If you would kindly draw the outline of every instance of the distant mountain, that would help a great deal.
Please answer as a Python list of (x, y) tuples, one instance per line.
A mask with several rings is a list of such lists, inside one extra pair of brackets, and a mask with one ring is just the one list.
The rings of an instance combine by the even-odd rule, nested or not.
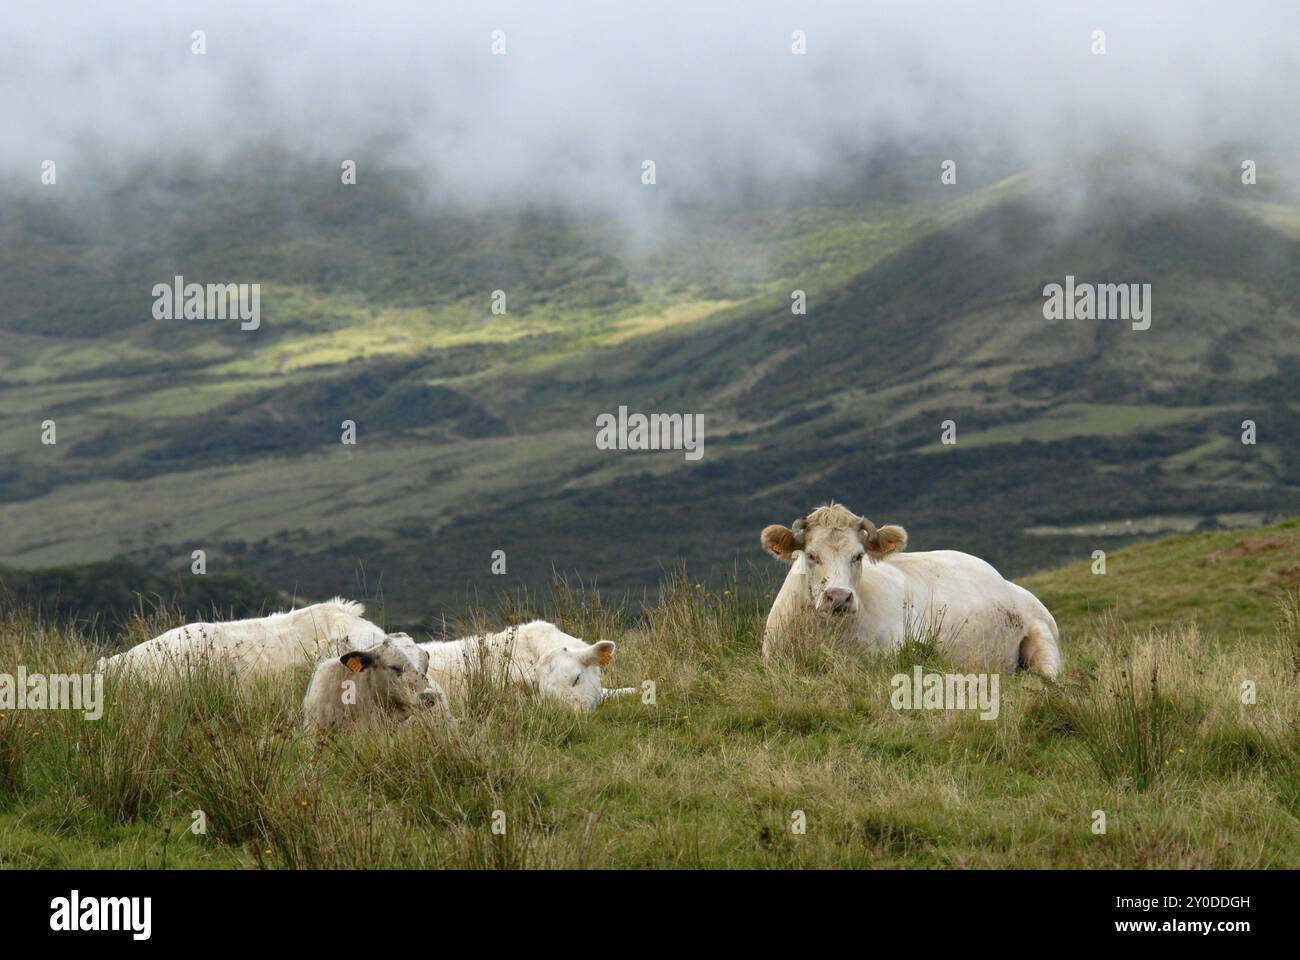
[[(1243, 525), (1300, 511), (1300, 209), (1224, 181), (1190, 192), (1132, 165), (995, 179), (946, 191), (873, 171), (858, 184), (829, 186), (738, 207), (668, 212), (633, 242), (624, 226), (541, 209), (506, 218), (422, 209), (409, 183), (382, 178), (356, 194), (295, 176), (250, 175), (251, 187), (167, 192), (135, 186), (93, 211), (15, 203), (0, 215), (0, 413), (0, 562), (27, 568), (125, 556), (156, 570), (188, 570), (191, 549), (208, 549), (210, 569), (310, 596), (382, 591), (393, 619), (413, 625), (462, 608), (468, 599), (576, 573), (617, 591), (653, 589), (664, 566), (762, 562), (757, 531), (832, 498), (912, 531), (912, 550), (952, 546), (984, 555), (1012, 575), (1077, 558), (1161, 530)], [(246, 334), (232, 321), (154, 321), (149, 289), (177, 274), (197, 281), (262, 283), (263, 329)], [(706, 453), (604, 451), (594, 445), (596, 416), (619, 410), (704, 415)], [(1127, 320), (1044, 320), (1043, 287), (1071, 276), (1082, 282), (1152, 284), (1151, 329), (1136, 331)], [(57, 421), (57, 445), (39, 443), (45, 419)], [(506, 551), (507, 574), (492, 575), (492, 551)], [(344, 420), (356, 423), (357, 445), (340, 443)], [(1245, 419), (1255, 421), (1256, 445), (1240, 443)], [(806, 295), (807, 314), (791, 313), (794, 290)], [(505, 292), (506, 314), (490, 311), (494, 290)], [(950, 419), (958, 442), (939, 442)]]

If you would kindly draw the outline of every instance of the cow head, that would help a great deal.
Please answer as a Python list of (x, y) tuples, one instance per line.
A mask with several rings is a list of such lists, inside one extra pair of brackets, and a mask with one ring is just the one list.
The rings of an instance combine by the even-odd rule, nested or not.
[(429, 654), (405, 633), (388, 634), (383, 642), (369, 649), (348, 651), (340, 657), (340, 662), (357, 677), (358, 683), (366, 685), (368, 698), (388, 711), (404, 716), (418, 709), (431, 708), (445, 713), (447, 706), (441, 689), (428, 679)]
[(861, 606), (859, 591), (863, 562), (875, 563), (906, 548), (907, 534), (903, 527), (890, 525), (877, 529), (870, 520), (856, 515), (842, 506), (833, 504), (817, 509), (788, 528), (780, 525), (767, 526), (762, 533), (762, 543), (765, 550), (784, 562), (800, 564), (805, 574), (809, 600), (817, 611), (824, 614), (851, 614)]
[(601, 667), (612, 663), (616, 647), (613, 641), (605, 640), (589, 645), (582, 640), (565, 635), (566, 641), (562, 647), (544, 654), (537, 663), (537, 677), (538, 691), (541, 696), (562, 701), (585, 710), (591, 710), (609, 698), (635, 691), (625, 690), (607, 690), (602, 686)]

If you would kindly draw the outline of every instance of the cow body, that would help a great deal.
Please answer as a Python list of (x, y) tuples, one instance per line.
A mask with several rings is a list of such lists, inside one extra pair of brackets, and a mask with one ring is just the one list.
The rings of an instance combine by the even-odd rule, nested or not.
[(602, 687), (600, 668), (612, 662), (616, 645), (610, 640), (590, 645), (565, 633), (553, 624), (545, 621), (533, 621), (503, 631), (442, 642), (430, 642), (419, 645), (430, 654), (429, 677), (454, 697), (463, 696), (471, 676), (477, 672), (495, 682), (515, 684), (529, 688), (545, 698), (565, 702), (590, 710), (612, 696), (634, 693), (634, 689), (607, 690)]
[(931, 639), (947, 657), (982, 669), (1009, 672), (1023, 666), (1053, 677), (1062, 669), (1058, 629), (1050, 612), (1031, 592), (1004, 579), (989, 563), (968, 554), (947, 550), (905, 554), (906, 532), (896, 526), (879, 528), (838, 505), (818, 509), (790, 529), (773, 526), (764, 531), (764, 547), (792, 565), (767, 619), (763, 651), (768, 657), (798, 631), (801, 618), (818, 615), (839, 619), (852, 642), (865, 651), (886, 652), (899, 649), (909, 638)]
[(204, 666), (225, 666), (239, 675), (269, 672), (300, 665), (313, 665), (325, 657), (336, 656), (349, 649), (368, 648), (384, 642), (385, 631), (363, 618), (364, 605), (337, 598), (292, 611), (259, 618), (222, 622), (199, 622), (177, 627), (101, 662), (104, 669), (156, 678)]

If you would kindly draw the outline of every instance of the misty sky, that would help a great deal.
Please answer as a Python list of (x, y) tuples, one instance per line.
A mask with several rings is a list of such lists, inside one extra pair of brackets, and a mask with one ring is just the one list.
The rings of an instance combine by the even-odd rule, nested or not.
[[(7, 0), (0, 9), (0, 176), (35, 182), (42, 159), (58, 160), (61, 183), (85, 174), (99, 182), (137, 175), (142, 160), (215, 165), (273, 138), (306, 160), (380, 162), (417, 171), (435, 194), (470, 202), (544, 198), (615, 207), (634, 195), (644, 158), (657, 161), (659, 183), (684, 195), (721, 189), (740, 178), (793, 183), (826, 175), (877, 143), (936, 137), (1010, 152), (1029, 165), (1136, 147), (1177, 164), (1229, 143), (1300, 158), (1296, 89), (1300, 87), (1300, 4), (1285, 2), (948, 3), (598, 2), (459, 3), (181, 2), (170, 0), (76, 4)], [(808, 55), (791, 55), (791, 32), (806, 30)], [(191, 31), (206, 30), (207, 54), (191, 54)], [(1094, 29), (1106, 30), (1107, 55), (1090, 53)], [(507, 55), (491, 55), (493, 30), (506, 33)]]

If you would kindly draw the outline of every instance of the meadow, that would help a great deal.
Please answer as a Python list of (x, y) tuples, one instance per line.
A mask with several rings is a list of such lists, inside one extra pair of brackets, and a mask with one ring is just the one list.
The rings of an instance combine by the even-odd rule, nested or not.
[[(607, 686), (653, 684), (654, 696), (613, 702), (584, 716), (489, 682), (474, 683), (451, 726), (420, 719), (320, 737), (300, 731), (297, 712), (307, 673), (238, 688), (222, 675), (196, 675), (171, 686), (110, 682), (103, 717), (92, 721), (70, 711), (4, 711), (0, 718), (0, 867), (464, 868), (1149, 867), (1295, 868), (1300, 865), (1300, 592), (1284, 581), (1300, 540), (1300, 525), (1293, 521), (1262, 530), (1180, 537), (1115, 552), (1104, 577), (1082, 564), (1034, 577), (1031, 586), (1058, 613), (1068, 670), (1055, 682), (1024, 673), (1002, 677), (998, 718), (982, 721), (976, 712), (891, 709), (890, 677), (901, 672), (956, 670), (922, 637), (892, 657), (866, 660), (827, 641), (763, 665), (758, 648), (773, 579), (743, 573), (718, 592), (678, 571), (643, 604), (609, 602), (592, 589), (561, 584), (543, 598), (503, 597), (492, 611), (472, 610), (448, 632), (545, 615), (578, 636), (619, 640)], [(89, 671), (100, 651), (81, 633), (10, 606), (0, 614), (0, 669)], [(112, 643), (124, 647), (173, 625), (175, 616), (157, 611), (137, 617)], [(1242, 703), (1243, 681), (1254, 683), (1255, 703)], [(1105, 813), (1105, 833), (1094, 832), (1095, 810)]]

